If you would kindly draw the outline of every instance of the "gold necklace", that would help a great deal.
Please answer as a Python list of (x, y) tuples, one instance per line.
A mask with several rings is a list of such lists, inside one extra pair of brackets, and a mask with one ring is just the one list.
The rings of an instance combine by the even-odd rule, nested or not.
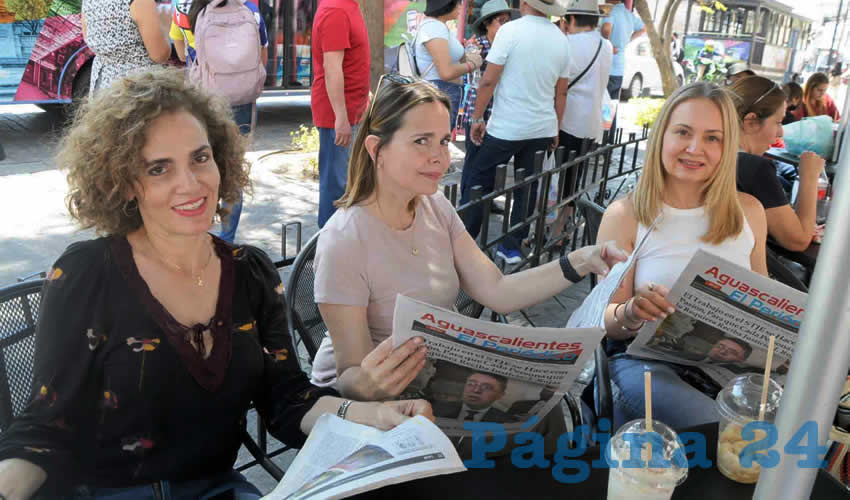
[(177, 270), (183, 274), (187, 274), (196, 281), (196, 286), (201, 287), (205, 287), (205, 281), (203, 280), (203, 276), (211, 261), (213, 253), (211, 245), (209, 247), (209, 253), (206, 262), (197, 275), (191, 272), (191, 269), (188, 273), (184, 268), (162, 256), (155, 248), (152, 243), (148, 240), (154, 252), (161, 261)]
[[(415, 243), (415, 230), (416, 214), (414, 209), (413, 219), (410, 225), (405, 228), (399, 231), (403, 231), (409, 228), (411, 233), (410, 244), (410, 251), (413, 256), (418, 256), (418, 249)], [(384, 219), (386, 219), (386, 215), (384, 214), (379, 202), (376, 199), (376, 204), (378, 208), (379, 212)], [(387, 223), (390, 228), (396, 230), (393, 226)]]

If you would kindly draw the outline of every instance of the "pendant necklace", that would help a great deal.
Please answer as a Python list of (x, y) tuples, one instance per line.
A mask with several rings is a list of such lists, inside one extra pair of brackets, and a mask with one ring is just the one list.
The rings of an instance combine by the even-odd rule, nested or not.
[[(184, 268), (173, 262), (167, 259), (157, 252), (156, 253), (160, 260), (183, 274), (187, 274), (194, 280), (197, 287), (204, 287), (205, 283), (203, 276), (211, 261), (213, 253), (212, 246), (209, 247), (209, 253), (206, 262), (197, 275), (190, 272), (192, 271), (187, 272)], [(151, 246), (153, 248), (152, 243)]]
[[(415, 243), (415, 232), (416, 214), (414, 209), (413, 220), (407, 228), (399, 230), (397, 231), (405, 231), (406, 229), (410, 229), (410, 251), (413, 256), (418, 256), (418, 249)], [(381, 207), (379, 202), (375, 201), (379, 212), (384, 218), (386, 218)], [(388, 224), (390, 228), (395, 230), (395, 228)]]

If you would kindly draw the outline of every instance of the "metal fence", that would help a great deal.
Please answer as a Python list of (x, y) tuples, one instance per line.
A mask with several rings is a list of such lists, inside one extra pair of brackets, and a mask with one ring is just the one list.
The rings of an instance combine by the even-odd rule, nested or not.
[[(493, 192), (483, 193), (481, 186), (472, 186), (470, 202), (458, 206), (459, 188), (457, 183), (444, 186), (444, 194), (456, 207), (462, 219), (471, 211), (479, 210), (483, 215), (478, 241), (479, 247), (492, 256), (496, 246), (503, 242), (509, 233), (528, 227), (530, 236), (523, 250), (523, 260), (511, 269), (512, 272), (529, 267), (534, 267), (565, 250), (567, 246), (561, 242), (569, 241), (569, 249), (574, 250), (586, 237), (581, 229), (585, 226), (582, 215), (574, 207), (575, 200), (584, 196), (603, 206), (627, 193), (629, 182), (637, 179), (643, 166), (639, 153), (641, 143), (647, 139), (648, 129), (644, 128), (640, 134), (630, 133), (625, 141), (621, 129), (614, 144), (585, 146), (583, 151), (566, 151), (562, 145), (555, 152), (555, 168), (543, 171), (545, 151), (538, 151), (535, 155), (533, 170), (529, 172), (522, 168), (513, 170), (513, 182), (507, 186), (508, 166), (503, 164), (496, 167), (495, 186)], [(491, 218), (493, 201), (504, 197), (504, 210), (499, 231), (493, 231)], [(562, 232), (547, 238), (547, 216), (558, 218), (559, 214), (566, 223)], [(513, 208), (517, 199), (523, 200), (522, 207), (526, 209), (519, 222), (512, 225), (510, 221)], [(557, 197), (551, 201), (549, 195), (553, 180), (557, 183)], [(535, 205), (531, 208), (529, 203), (533, 190), (540, 190)], [(567, 179), (576, 179), (577, 186), (573, 189), (566, 185)]]

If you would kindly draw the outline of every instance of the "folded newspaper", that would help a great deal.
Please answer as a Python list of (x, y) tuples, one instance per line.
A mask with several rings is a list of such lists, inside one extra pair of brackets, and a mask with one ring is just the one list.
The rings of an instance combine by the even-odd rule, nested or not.
[(465, 471), (463, 464), (449, 439), (432, 422), (421, 416), (414, 417), (391, 430), (385, 431), (347, 421), (330, 414), (324, 414), (318, 420), (305, 444), (289, 467), (283, 479), (265, 499), (320, 499), (343, 498), (389, 485), (420, 478)]
[(426, 366), (405, 392), (404, 397), (421, 397), (431, 402), (438, 426), (450, 436), (468, 436), (472, 433), (463, 429), (464, 421), (502, 423), (507, 432), (518, 432), (526, 421), (533, 416), (542, 418), (558, 404), (605, 334), (600, 327), (578, 329), (523, 327), (475, 319), (399, 295), (396, 302), (393, 327), (393, 345), (397, 347), (413, 337), (423, 337), (428, 350)]
[(805, 312), (807, 295), (769, 278), (729, 262), (710, 253), (700, 250), (693, 257), (672, 288), (667, 298), (677, 310), (662, 321), (648, 322), (638, 333), (626, 352), (639, 357), (664, 360), (686, 365), (697, 366), (722, 386), (739, 374), (750, 372), (763, 372), (766, 361), (770, 335), (775, 335), (775, 347), (772, 367), (776, 377), (781, 383), (787, 370)]

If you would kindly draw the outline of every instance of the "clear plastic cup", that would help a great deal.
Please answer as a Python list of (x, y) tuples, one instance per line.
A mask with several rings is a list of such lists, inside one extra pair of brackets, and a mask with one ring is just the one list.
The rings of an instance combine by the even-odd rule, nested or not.
[[(716, 399), (720, 416), (717, 455), (717, 467), (724, 476), (739, 483), (749, 484), (757, 482), (760, 471), (760, 465), (754, 461), (751, 467), (744, 467), (740, 460), (741, 451), (749, 444), (764, 437), (766, 432), (760, 429), (755, 429), (755, 440), (745, 440), (742, 435), (743, 427), (750, 422), (758, 420), (764, 375), (749, 374), (737, 377), (729, 382), (719, 393)], [(772, 378), (769, 382), (765, 408), (764, 421), (772, 423), (775, 418), (783, 388)]]
[(607, 499), (612, 500), (669, 500), (677, 486), (686, 479), (688, 470), (684, 453), (679, 453), (680, 457), (686, 463), (681, 463), (674, 459), (677, 450), (681, 445), (675, 432), (666, 425), (656, 420), (652, 421), (653, 431), (660, 436), (663, 446), (660, 453), (653, 449), (651, 454), (670, 462), (670, 466), (665, 468), (649, 468), (650, 450), (646, 442), (642, 442), (641, 456), (643, 464), (643, 468), (626, 467), (623, 463), (631, 458), (631, 448), (634, 438), (626, 438), (628, 434), (643, 435), (647, 434), (645, 419), (638, 419), (624, 424), (611, 439), (607, 451), (607, 457), (617, 462), (617, 467), (610, 468)]

